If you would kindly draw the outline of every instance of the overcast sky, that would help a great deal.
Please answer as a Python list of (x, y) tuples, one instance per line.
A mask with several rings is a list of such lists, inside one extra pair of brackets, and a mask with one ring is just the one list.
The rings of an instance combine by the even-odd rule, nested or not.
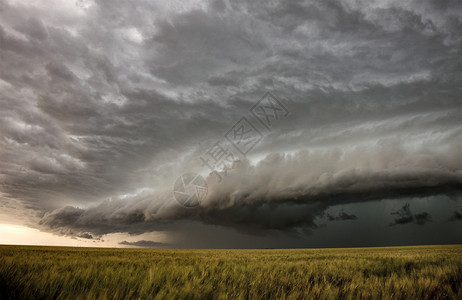
[[(210, 1), (0, 0), (0, 243), (83, 245), (101, 246), (262, 248), (269, 247), (332, 247), (462, 243), (462, 138), (462, 1), (370, 1), (352, 0), (336, 1)], [(189, 172), (205, 178), (199, 204), (186, 207), (174, 192), (176, 180)], [(186, 193), (199, 191), (190, 184)]]

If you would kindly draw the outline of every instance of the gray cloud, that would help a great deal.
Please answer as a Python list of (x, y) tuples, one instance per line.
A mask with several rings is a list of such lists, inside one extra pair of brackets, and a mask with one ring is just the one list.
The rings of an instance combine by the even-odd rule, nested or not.
[[(460, 1), (411, 1), (404, 4), (394, 1), (222, 1), (184, 2), (138, 1), (132, 2), (98, 0), (33, 4), (3, 0), (0, 5), (0, 209), (14, 218), (28, 218), (28, 224), (61, 234), (98, 236), (112, 232), (138, 233), (172, 228), (172, 223), (184, 220), (232, 228), (246, 234), (307, 233), (318, 227), (315, 219), (331, 205), (413, 196), (454, 195), (461, 192), (462, 151), (461, 94), (462, 79)], [(207, 172), (198, 158), (267, 91), (280, 95), (290, 112), (290, 117), (280, 120), (250, 154), (248, 163), (243, 157), (220, 185), (209, 176), (209, 196), (202, 207), (186, 211), (173, 200), (169, 190), (177, 176), (188, 171)], [(411, 215), (414, 222), (426, 223), (428, 216)]]
[(358, 219), (356, 215), (352, 214), (349, 214), (343, 211), (340, 211), (337, 215), (333, 216), (334, 215), (327, 214), (326, 216), (329, 221), (333, 221), (350, 220), (356, 220)]
[(145, 248), (159, 248), (171, 246), (169, 244), (165, 243), (158, 242), (145, 240), (138, 240), (140, 241), (131, 242), (125, 241), (119, 242), (120, 245), (124, 245), (140, 247)]
[(398, 216), (394, 221), (394, 222), (390, 224), (391, 226), (396, 225), (402, 225), (410, 223), (414, 223), (420, 225), (424, 225), (428, 222), (431, 222), (431, 217), (429, 213), (425, 212), (420, 213), (416, 214), (412, 214), (409, 204), (405, 204), (403, 207), (398, 210), (391, 213), (392, 215), (396, 215)]
[(462, 220), (462, 213), (458, 212), (460, 211), (455, 211), (451, 217), (450, 216), (449, 221), (458, 221)]

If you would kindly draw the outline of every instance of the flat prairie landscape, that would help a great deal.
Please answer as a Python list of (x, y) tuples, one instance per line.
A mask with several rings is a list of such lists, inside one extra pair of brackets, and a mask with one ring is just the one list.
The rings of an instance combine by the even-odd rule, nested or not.
[(217, 299), (436, 299), (460, 299), (462, 295), (462, 245), (441, 246), (423, 246), (368, 248), (309, 249), (221, 250), (125, 249), (24, 246), (0, 246), (0, 299)]

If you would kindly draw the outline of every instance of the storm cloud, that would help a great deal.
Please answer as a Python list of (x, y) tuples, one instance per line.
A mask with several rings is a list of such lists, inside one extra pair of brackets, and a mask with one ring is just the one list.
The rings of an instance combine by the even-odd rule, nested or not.
[[(189, 222), (201, 224), (212, 231), (218, 228), (231, 229), (243, 235), (307, 237), (320, 228), (330, 206), (371, 203), (389, 199), (417, 199), (435, 196), (453, 198), (452, 213), (460, 202), (462, 189), (462, 3), (458, 1), (269, 1), (112, 1), (98, 0), (58, 1), (30, 1), (0, 0), (0, 212), (3, 219), (14, 220), (53, 233), (87, 239), (96, 239), (111, 233), (139, 234), (156, 231), (165, 232), (176, 238), (169, 245), (182, 242), (176, 233), (186, 232)], [(185, 208), (176, 201), (172, 193), (174, 181), (185, 172), (203, 174), (208, 186), (207, 196), (197, 208)], [(243, 157), (224, 136), (241, 117), (246, 117), (264, 137)], [(288, 116), (275, 119), (271, 128), (263, 126), (249, 110), (266, 92), (276, 95), (288, 111)], [(200, 159), (217, 141), (234, 153), (234, 161), (213, 173)], [(415, 214), (403, 205), (392, 224), (414, 223), (429, 226), (439, 222), (431, 210)], [(353, 219), (354, 214), (330, 215), (334, 220)]]
[(420, 225), (424, 225), (428, 222), (431, 222), (431, 217), (429, 213), (425, 212), (414, 214), (411, 211), (410, 206), (409, 204), (405, 204), (402, 208), (398, 210), (391, 213), (392, 215), (396, 215), (398, 216), (394, 221), (394, 222), (390, 224), (391, 226), (396, 225), (402, 225), (410, 223), (414, 223)]
[(343, 211), (341, 211), (335, 216), (328, 214), (327, 215), (327, 219), (330, 221), (337, 221), (350, 220), (354, 220), (358, 219), (356, 215), (352, 214), (349, 214)]
[[(166, 191), (160, 194), (146, 192), (130, 199), (110, 200), (85, 210), (72, 207), (61, 208), (45, 215), (39, 224), (58, 229), (70, 229), (97, 232), (101, 234), (120, 231), (139, 233), (149, 227), (160, 230), (165, 226), (164, 222), (179, 220), (191, 220), (214, 225), (230, 226), (244, 233), (258, 234), (273, 230), (285, 231), (310, 230), (318, 227), (314, 219), (322, 214), (328, 206), (388, 198), (417, 197), (455, 193), (461, 189), (461, 174), (451, 169), (454, 163), (448, 156), (450, 148), (438, 154), (428, 155), (403, 151), (392, 147), (380, 154), (379, 150), (371, 151), (372, 155), (368, 161), (365, 149), (357, 148), (349, 152), (329, 151), (322, 156), (317, 153), (301, 152), (291, 155), (271, 154), (253, 166), (247, 160), (235, 162), (233, 167), (227, 170), (221, 182), (213, 173), (207, 177), (208, 195), (198, 208), (186, 209), (173, 199), (172, 192)], [(392, 214), (400, 216), (393, 224), (402, 224), (413, 222), (421, 225), (429, 221), (428, 213), (412, 214), (408, 204)], [(337, 219), (354, 219), (353, 216), (344, 213), (332, 218)], [(447, 165), (435, 164), (446, 160)], [(373, 164), (377, 161), (381, 162), (373, 168)]]
[(133, 242), (123, 241), (118, 244), (122, 245), (133, 246), (145, 248), (159, 248), (171, 246), (168, 244), (152, 241), (145, 240), (141, 240)]
[(462, 213), (458, 212), (460, 211), (455, 211), (451, 217), (450, 216), (449, 221), (461, 221), (462, 219)]

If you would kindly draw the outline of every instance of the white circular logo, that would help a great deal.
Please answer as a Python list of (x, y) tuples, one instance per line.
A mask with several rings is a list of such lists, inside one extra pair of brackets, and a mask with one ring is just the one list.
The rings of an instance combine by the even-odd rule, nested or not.
[(173, 190), (173, 194), (178, 203), (185, 207), (190, 207), (188, 208), (196, 207), (200, 205), (202, 200), (204, 200), (207, 194), (208, 190), (207, 185), (203, 177), (195, 173), (186, 173), (177, 178), (175, 182)]

